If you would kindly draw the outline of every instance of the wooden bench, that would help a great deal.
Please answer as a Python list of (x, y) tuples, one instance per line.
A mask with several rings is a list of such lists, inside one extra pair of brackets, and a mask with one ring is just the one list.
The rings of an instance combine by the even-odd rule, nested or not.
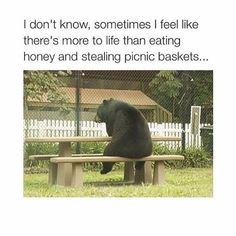
[[(50, 161), (51, 158), (59, 157), (59, 155), (57, 154), (46, 154), (41, 155), (30, 155), (29, 158), (31, 160), (46, 161)], [(101, 156), (104, 154), (72, 154), (72, 157), (90, 157)]]
[[(112, 138), (110, 137), (106, 137), (102, 136), (96, 137), (72, 136), (66, 137), (43, 137), (29, 138), (25, 138), (25, 143), (59, 143), (59, 150), (58, 155), (32, 155), (28, 157), (32, 160), (48, 160), (48, 161), (52, 158), (61, 157), (65, 158), (78, 157), (90, 157), (99, 156), (102, 154), (72, 154), (71, 143), (76, 142), (110, 142)], [(61, 179), (58, 183), (57, 178), (57, 164), (49, 161), (49, 168), (48, 181), (49, 185), (52, 185), (60, 183), (60, 185), (67, 186), (71, 186), (72, 170), (72, 164), (67, 162), (61, 163), (59, 172), (64, 173), (65, 177), (61, 178)], [(133, 162), (125, 162), (124, 175), (124, 181), (134, 181), (134, 169)], [(173, 137), (161, 136), (152, 136), (152, 142), (180, 142), (182, 138), (171, 136)], [(152, 171), (145, 171), (143, 172), (148, 173), (144, 175), (145, 182), (151, 182), (152, 180), (150, 174), (148, 174)], [(151, 170), (151, 164), (149, 160), (145, 165), (145, 170)], [(140, 175), (135, 175), (138, 176)]]
[[(184, 156), (180, 155), (154, 155), (138, 159), (131, 159), (122, 157), (108, 156), (91, 156), (81, 157), (83, 156), (77, 157), (56, 157), (50, 158), (50, 162), (57, 164), (57, 175), (56, 184), (60, 185), (64, 185), (65, 181), (64, 179), (65, 177), (63, 166), (63, 163), (72, 163), (72, 170), (71, 187), (79, 187), (83, 186), (83, 163), (100, 162), (126, 162), (133, 163), (139, 161), (145, 161), (145, 164), (149, 162), (154, 161), (153, 181), (152, 179), (153, 185), (160, 184), (164, 184), (164, 161), (171, 160), (184, 160)], [(145, 175), (145, 165), (143, 169), (135, 172), (135, 183), (139, 183), (143, 180), (147, 173)]]

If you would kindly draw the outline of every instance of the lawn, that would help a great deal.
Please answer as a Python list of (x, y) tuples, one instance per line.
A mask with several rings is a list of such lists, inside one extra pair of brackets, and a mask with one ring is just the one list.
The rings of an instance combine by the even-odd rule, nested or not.
[(148, 184), (144, 185), (122, 184), (123, 172), (121, 171), (113, 171), (106, 175), (102, 175), (98, 172), (89, 171), (84, 173), (85, 185), (81, 188), (77, 188), (57, 186), (49, 187), (47, 181), (47, 174), (24, 174), (24, 196), (27, 197), (213, 197), (213, 172), (212, 168), (197, 168), (175, 169), (171, 169), (167, 168), (165, 176), (165, 184), (161, 186), (155, 186)]

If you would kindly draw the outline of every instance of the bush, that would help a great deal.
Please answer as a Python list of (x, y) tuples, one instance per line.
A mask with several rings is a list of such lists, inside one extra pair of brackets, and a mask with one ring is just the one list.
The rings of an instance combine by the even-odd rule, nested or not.
[[(185, 156), (185, 161), (165, 161), (165, 166), (172, 168), (203, 167), (208, 167), (212, 166), (213, 161), (211, 156), (208, 152), (201, 148), (187, 148), (185, 152), (186, 153), (182, 153), (181, 148), (171, 148), (171, 149), (166, 146), (159, 144), (155, 144), (153, 147), (153, 154), (157, 155), (158, 154), (180, 154)], [(24, 164), (25, 172), (30, 173), (44, 173), (48, 171), (48, 161), (33, 161), (28, 159), (29, 155), (52, 154), (58, 154), (58, 144), (37, 144), (26, 144), (24, 151)], [(80, 144), (80, 153), (90, 153), (92, 154), (103, 153), (104, 149), (107, 144), (102, 142), (85, 142)], [(102, 169), (102, 163), (86, 163), (84, 166), (84, 170), (95, 170), (97, 171)], [(116, 163), (113, 168), (115, 171), (124, 167), (124, 163)], [(72, 153), (76, 153), (76, 144), (72, 144)]]
[(58, 144), (44, 143), (34, 143), (30, 144), (25, 144), (24, 149), (24, 167), (47, 167), (48, 165), (48, 163), (44, 161), (34, 161), (29, 159), (30, 154), (31, 155), (56, 154), (58, 153)]
[(213, 164), (213, 160), (210, 152), (208, 152), (202, 148), (187, 148), (185, 152), (185, 160), (183, 161), (184, 163), (184, 167), (194, 167), (198, 168), (207, 167), (211, 167)]
[(194, 168), (211, 167), (213, 163), (213, 160), (210, 153), (206, 151), (202, 148), (186, 148), (185, 152), (183, 153), (181, 149), (182, 148), (174, 148), (170, 149), (163, 145), (157, 144), (153, 146), (153, 152), (155, 155), (162, 154), (176, 154), (183, 155), (185, 156), (185, 160), (181, 161), (165, 161), (165, 165), (168, 167), (179, 168), (185, 168), (192, 167)]
[(104, 150), (107, 144), (104, 142), (82, 142), (80, 145), (80, 152), (84, 154), (96, 154), (103, 153)]
[[(48, 161), (40, 161), (30, 160), (29, 157), (31, 155), (56, 154), (60, 151), (59, 150), (58, 144), (46, 143), (42, 143), (38, 144), (36, 143), (32, 143), (30, 144), (26, 144), (24, 148), (24, 167), (25, 173), (44, 173), (48, 171)], [(80, 149), (80, 153), (87, 153), (96, 154), (103, 153), (104, 148), (105, 150), (106, 143), (100, 142), (83, 142), (82, 144), (81, 142), (79, 149)], [(102, 167), (101, 163), (86, 163), (84, 167), (85, 170), (100, 170)], [(74, 142), (72, 145), (72, 153), (76, 153), (76, 145)], [(117, 170), (117, 165), (115, 167)]]

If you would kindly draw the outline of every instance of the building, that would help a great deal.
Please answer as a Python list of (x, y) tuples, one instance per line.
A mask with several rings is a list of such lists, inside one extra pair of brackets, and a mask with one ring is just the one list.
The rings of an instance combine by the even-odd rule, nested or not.
[[(134, 106), (141, 111), (149, 122), (156, 122), (160, 123), (165, 122), (172, 122), (172, 114), (149, 97), (139, 90), (122, 90), (108, 89), (86, 88), (80, 88), (78, 93), (76, 87), (64, 87), (60, 88), (61, 92), (69, 99), (66, 105), (69, 108), (69, 112), (67, 114), (63, 114), (59, 109), (59, 104), (48, 101), (46, 95), (42, 96), (40, 100), (32, 99), (28, 99), (27, 104), (28, 104), (27, 115), (25, 115), (29, 119), (38, 119), (42, 120), (47, 119), (57, 119), (76, 120), (77, 109), (75, 108), (79, 107), (79, 120), (93, 120), (95, 116), (98, 106), (102, 103), (104, 99), (108, 99), (112, 98), (126, 102)], [(79, 105), (77, 107), (77, 96), (79, 101)]]

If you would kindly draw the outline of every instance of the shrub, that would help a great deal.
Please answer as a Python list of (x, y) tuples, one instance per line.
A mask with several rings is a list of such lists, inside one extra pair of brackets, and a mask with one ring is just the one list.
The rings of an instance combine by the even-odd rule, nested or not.
[(96, 154), (103, 153), (104, 150), (107, 144), (104, 142), (82, 142), (80, 145), (80, 152), (84, 154)]
[(208, 167), (212, 166), (213, 162), (213, 160), (210, 153), (205, 150), (202, 148), (186, 148), (185, 152), (183, 153), (181, 149), (182, 148), (172, 148), (170, 149), (166, 146), (158, 144), (155, 144), (153, 148), (153, 153), (157, 155), (160, 154), (178, 154), (183, 155), (185, 156), (185, 160), (181, 161), (165, 161), (165, 164), (167, 167), (180, 168), (196, 167), (197, 168), (204, 167)]
[(41, 167), (45, 167), (45, 164), (47, 167), (47, 163), (44, 161), (33, 161), (29, 159), (29, 156), (32, 155), (51, 154), (57, 154), (58, 152), (58, 144), (44, 143), (33, 143), (31, 144), (25, 144), (24, 149), (24, 167), (36, 167), (34, 166)]
[(213, 159), (210, 152), (208, 152), (202, 148), (188, 148), (187, 150), (186, 148), (185, 154), (184, 167), (194, 167), (198, 168), (207, 167), (211, 167), (213, 164)]
[[(201, 148), (187, 148), (185, 152), (186, 153), (182, 153), (181, 148), (168, 148), (167, 146), (159, 144), (155, 144), (153, 147), (153, 154), (157, 155), (158, 154), (180, 154), (185, 156), (185, 161), (165, 161), (165, 165), (168, 167), (173, 168), (202, 167), (209, 167), (213, 165), (213, 160), (210, 153)], [(30, 173), (36, 173), (43, 172), (43, 173), (48, 171), (48, 161), (33, 161), (28, 159), (29, 155), (52, 154), (58, 154), (58, 144), (52, 144), (48, 143), (40, 144), (33, 143), (35, 144), (26, 144), (24, 151), (24, 164), (25, 172)], [(104, 149), (105, 149), (106, 143), (100, 142), (85, 142), (80, 144), (80, 153), (89, 153), (94, 154), (99, 153), (103, 153)], [(84, 166), (84, 170), (94, 170), (99, 171), (102, 167), (102, 163), (86, 163)], [(124, 163), (116, 163), (113, 168), (115, 171), (124, 167)], [(72, 153), (76, 153), (76, 144), (72, 144)]]
[[(44, 173), (48, 171), (48, 161), (40, 161), (30, 160), (29, 157), (30, 155), (57, 154), (59, 150), (58, 145), (59, 144), (45, 143), (41, 143), (39, 144), (35, 143), (31, 143), (29, 144), (25, 144), (24, 149), (24, 167), (25, 173)], [(106, 143), (100, 142), (83, 142), (82, 144), (81, 142), (79, 149), (80, 149), (80, 153), (87, 153), (96, 154), (103, 153), (104, 148), (105, 150)], [(101, 163), (86, 163), (84, 167), (85, 170), (98, 170), (102, 168), (102, 167)], [(72, 153), (76, 153), (76, 143), (72, 143)], [(117, 169), (118, 165), (115, 165), (116, 170)]]

